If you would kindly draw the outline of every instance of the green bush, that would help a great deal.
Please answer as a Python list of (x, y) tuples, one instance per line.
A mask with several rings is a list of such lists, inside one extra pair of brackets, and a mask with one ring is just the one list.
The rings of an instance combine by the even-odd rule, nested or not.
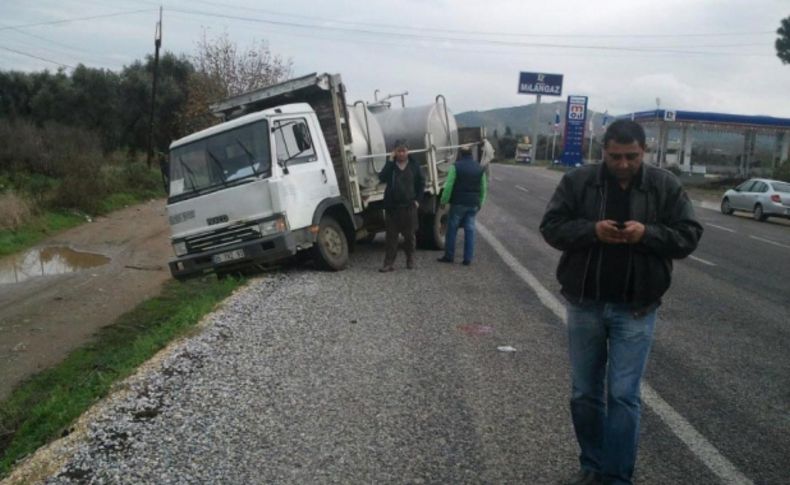
[(151, 193), (162, 192), (162, 184), (160, 171), (157, 169), (149, 169), (145, 163), (139, 162), (133, 162), (125, 165), (122, 171), (122, 179), (127, 189), (134, 192)]
[(144, 161), (119, 152), (103, 154), (98, 136), (86, 129), (51, 123), (38, 126), (26, 120), (9, 121), (0, 119), (0, 186), (15, 190), (41, 208), (59, 210), (75, 210), (91, 214), (103, 213), (142, 200), (163, 195), (161, 175), (157, 167), (149, 169)]
[(102, 170), (100, 162), (94, 159), (80, 157), (78, 160), (74, 160), (71, 168), (64, 177), (61, 184), (57, 188), (52, 202), (56, 207), (74, 209), (91, 214), (97, 214), (101, 206), (101, 201), (110, 194), (110, 185), (106, 175)]

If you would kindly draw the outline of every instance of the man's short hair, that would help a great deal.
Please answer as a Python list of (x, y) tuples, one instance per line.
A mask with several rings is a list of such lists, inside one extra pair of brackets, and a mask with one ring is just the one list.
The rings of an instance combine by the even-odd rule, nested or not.
[(613, 141), (620, 144), (629, 144), (636, 142), (644, 149), (646, 146), (646, 136), (643, 127), (639, 124), (631, 120), (624, 119), (613, 122), (607, 129), (603, 139), (603, 144), (606, 148), (609, 142)]
[(407, 140), (403, 140), (399, 139), (400, 140), (396, 140), (394, 145), (394, 149), (399, 149), (403, 148), (408, 150), (408, 145), (406, 141)]

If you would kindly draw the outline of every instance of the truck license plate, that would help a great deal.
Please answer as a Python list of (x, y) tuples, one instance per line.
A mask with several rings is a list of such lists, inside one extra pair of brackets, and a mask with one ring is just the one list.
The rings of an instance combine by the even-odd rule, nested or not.
[(239, 249), (230, 251), (213, 255), (212, 259), (215, 264), (218, 264), (226, 262), (244, 258), (245, 254), (243, 249)]

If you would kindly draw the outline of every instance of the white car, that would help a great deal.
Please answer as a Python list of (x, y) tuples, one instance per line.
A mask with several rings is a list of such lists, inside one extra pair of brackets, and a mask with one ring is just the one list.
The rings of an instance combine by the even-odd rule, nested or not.
[(781, 181), (766, 179), (749, 179), (733, 189), (727, 190), (721, 200), (721, 212), (729, 216), (736, 210), (752, 212), (755, 220), (764, 221), (770, 216), (790, 218), (790, 183)]

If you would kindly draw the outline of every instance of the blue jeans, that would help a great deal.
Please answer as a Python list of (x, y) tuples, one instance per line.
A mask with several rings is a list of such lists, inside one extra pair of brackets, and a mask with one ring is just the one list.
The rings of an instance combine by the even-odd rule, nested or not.
[(475, 225), (475, 216), (478, 210), (478, 207), (452, 204), (449, 211), (445, 247), (445, 259), (454, 260), (457, 231), (459, 226), (464, 228), (464, 262), (471, 262), (474, 255)]
[(574, 428), (581, 451), (580, 458), (581, 467), (601, 474), (606, 484), (631, 484), (637, 452), (641, 408), (640, 385), (651, 346), (656, 316), (656, 309), (637, 318), (628, 304), (588, 303), (578, 305), (568, 303), (567, 308), (570, 361), (572, 370), (572, 395), (570, 403)]

